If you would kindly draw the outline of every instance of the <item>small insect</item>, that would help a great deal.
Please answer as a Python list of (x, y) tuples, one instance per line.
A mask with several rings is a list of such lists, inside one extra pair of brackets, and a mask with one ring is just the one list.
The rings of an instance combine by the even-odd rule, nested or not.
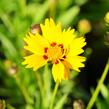
[(41, 28), (39, 24), (36, 24), (30, 27), (30, 31), (32, 34), (36, 34), (38, 32), (40, 34), (42, 34), (42, 32)]

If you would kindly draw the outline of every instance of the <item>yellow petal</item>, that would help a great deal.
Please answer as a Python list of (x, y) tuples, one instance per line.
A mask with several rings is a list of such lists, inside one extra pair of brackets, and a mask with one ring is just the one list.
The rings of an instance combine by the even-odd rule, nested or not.
[(37, 70), (39, 68), (43, 66), (47, 63), (47, 59), (44, 59), (44, 57), (40, 55), (36, 55), (35, 54), (28, 56), (24, 57), (25, 59), (23, 63), (21, 64), (26, 65), (28, 65), (25, 67), (29, 68), (33, 68), (33, 70)]
[(53, 64), (52, 71), (53, 77), (55, 81), (57, 81), (61, 82), (62, 79), (64, 79), (64, 69), (65, 69), (63, 64), (59, 61), (59, 63), (55, 64)]
[(61, 40), (62, 40), (63, 45), (64, 43), (65, 48), (69, 47), (70, 44), (72, 40), (76, 37), (75, 30), (70, 28), (68, 28), (68, 29), (63, 31)]
[(67, 57), (66, 60), (67, 61), (71, 64), (73, 70), (79, 71), (80, 72), (79, 68), (82, 67), (86, 66), (81, 62), (83, 62), (87, 59), (85, 57), (79, 56), (73, 56), (71, 57)]
[(36, 54), (41, 55), (44, 53), (44, 48), (49, 46), (49, 44), (47, 40), (43, 38), (40, 34), (37, 33), (34, 35), (30, 33), (28, 33), (30, 34), (25, 37), (27, 38), (24, 38), (24, 40), (27, 44), (28, 45), (24, 46), (25, 49), (31, 52)]
[(64, 71), (64, 80), (68, 80), (69, 76), (70, 69), (72, 68), (71, 64), (68, 62), (64, 60), (65, 61), (62, 61), (63, 64), (65, 68)]
[(86, 45), (85, 38), (83, 37), (79, 37), (81, 38), (77, 38), (73, 39), (70, 45), (70, 47), (69, 54), (67, 55), (71, 56), (75, 56), (80, 54), (84, 52), (85, 51), (81, 48), (84, 47)]
[(59, 23), (56, 25), (52, 18), (49, 19), (51, 20), (47, 19), (45, 21), (45, 25), (41, 24), (40, 24), (43, 36), (47, 39), (48, 39), (48, 40), (50, 43), (55, 42), (59, 43), (60, 41), (60, 37), (62, 32), (61, 28), (61, 24)]

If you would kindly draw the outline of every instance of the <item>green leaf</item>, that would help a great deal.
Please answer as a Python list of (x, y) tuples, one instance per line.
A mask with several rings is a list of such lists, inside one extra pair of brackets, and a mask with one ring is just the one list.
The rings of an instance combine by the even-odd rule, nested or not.
[(79, 13), (80, 11), (80, 7), (76, 6), (74, 6), (67, 11), (61, 14), (57, 20), (57, 22), (61, 22), (63, 27), (64, 27), (68, 26), (72, 21), (73, 23), (75, 18)]
[(95, 103), (96, 103), (96, 108), (99, 109), (108, 109), (109, 108), (105, 103), (104, 101), (99, 98), (98, 97)]
[(8, 27), (7, 28), (7, 31), (8, 29), (11, 34), (15, 34), (15, 29), (13, 23), (11, 21), (11, 17), (4, 13), (0, 16), (0, 17), (3, 22), (4, 26)]
[(11, 42), (4, 34), (0, 33), (0, 39), (3, 45), (5, 51), (5, 55), (11, 57), (16, 57), (17, 53), (17, 51), (14, 46)]
[(41, 5), (42, 4), (35, 4), (37, 5), (33, 4), (28, 5), (28, 8), (27, 6), (28, 9), (27, 8), (28, 12), (29, 17), (31, 15), (33, 19), (33, 23), (38, 23), (42, 20), (49, 9), (49, 2), (48, 1), (44, 1), (46, 2)]
[(14, 107), (9, 104), (8, 103), (6, 107), (8, 108), (6, 109), (16, 109)]
[(105, 99), (106, 98), (107, 98), (109, 94), (108, 91), (107, 87), (103, 84), (102, 84), (100, 89), (101, 93)]
[(59, 4), (58, 2), (59, 6), (59, 8), (61, 8), (63, 10), (67, 9), (74, 1), (75, 0), (63, 0), (63, 3), (62, 0), (58, 0)]
[(76, 0), (74, 1), (78, 4), (76, 5), (81, 5), (85, 4), (88, 0)]
[(27, 104), (26, 107), (26, 109), (33, 109), (35, 108), (31, 105)]
[(14, 0), (7, 0), (9, 1), (5, 0), (0, 0), (0, 16), (2, 13), (6, 13), (4, 14), (9, 13), (10, 13), (14, 11), (15, 11), (17, 6), (16, 5), (16, 1)]
[(67, 94), (65, 94), (61, 97), (62, 98), (58, 100), (56, 106), (55, 105), (54, 109), (62, 109), (63, 106), (67, 100)]
[(50, 72), (48, 65), (46, 65), (45, 68), (43, 76), (44, 86), (45, 91), (44, 95), (45, 93), (44, 97), (45, 95), (45, 99), (46, 103), (45, 101), (45, 106), (48, 107), (50, 102), (51, 90), (51, 82), (52, 84)]

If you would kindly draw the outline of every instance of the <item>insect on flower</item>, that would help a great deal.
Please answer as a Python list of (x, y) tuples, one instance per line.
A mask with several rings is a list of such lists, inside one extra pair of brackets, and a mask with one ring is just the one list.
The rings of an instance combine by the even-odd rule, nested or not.
[(42, 34), (40, 34), (37, 32), (34, 33), (34, 34), (31, 32), (28, 33), (24, 39), (24, 41), (28, 44), (24, 46), (24, 48), (33, 53), (30, 55), (23, 58), (25, 59), (23, 63), (28, 68), (33, 68), (33, 70), (36, 70), (43, 66), (48, 62), (51, 61), (53, 65), (52, 68), (52, 72), (54, 80), (57, 81), (61, 82), (61, 80), (65, 80), (69, 78), (70, 70), (71, 69), (78, 71), (80, 71), (79, 68), (84, 66), (83, 62), (86, 60), (85, 57), (79, 55), (85, 51), (82, 48), (86, 45), (85, 38), (83, 37), (77, 37), (74, 29), (68, 28), (66, 31), (65, 28), (62, 32), (61, 24), (60, 23), (56, 24), (55, 23), (52, 18), (45, 20), (45, 24), (40, 24), (40, 27)]

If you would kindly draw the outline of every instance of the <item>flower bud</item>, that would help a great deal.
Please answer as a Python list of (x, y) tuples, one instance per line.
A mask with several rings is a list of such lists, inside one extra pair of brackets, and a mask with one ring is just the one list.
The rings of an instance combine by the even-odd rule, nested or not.
[[(39, 24), (36, 24), (32, 26), (31, 25), (30, 32), (31, 33), (34, 35), (37, 33), (42, 34), (41, 28)], [(28, 50), (23, 49), (22, 55), (23, 54), (25, 56), (31, 55), (33, 53), (28, 52)], [(25, 42), (24, 45), (27, 45)], [(29, 34), (28, 33), (28, 35), (29, 35)]]
[(85, 109), (83, 101), (79, 99), (80, 100), (75, 100), (73, 104), (73, 109)]
[(109, 24), (109, 12), (107, 12), (104, 18), (105, 22)]
[(5, 101), (4, 100), (0, 100), (0, 109), (5, 109)]
[(107, 32), (104, 38), (105, 38), (105, 44), (109, 46), (109, 32)]
[(84, 20), (80, 20), (78, 24), (78, 31), (83, 34), (86, 34), (90, 32), (91, 30), (91, 26), (90, 22), (86, 19), (82, 19)]
[(39, 24), (37, 24), (33, 25), (30, 29), (30, 31), (32, 34), (36, 34), (38, 32), (40, 34), (42, 34), (41, 28)]
[(18, 68), (16, 64), (9, 60), (7, 60), (4, 62), (6, 70), (9, 75), (14, 75), (18, 72)]

